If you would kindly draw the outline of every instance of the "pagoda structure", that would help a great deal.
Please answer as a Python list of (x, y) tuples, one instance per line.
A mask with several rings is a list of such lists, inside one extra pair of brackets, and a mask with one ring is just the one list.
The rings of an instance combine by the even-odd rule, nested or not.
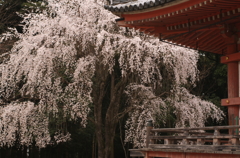
[(240, 91), (239, 85), (240, 55), (240, 0), (140, 0), (136, 1), (133, 1), (121, 4), (105, 6), (105, 8), (120, 18), (115, 20), (119, 26), (132, 28), (153, 36), (158, 37), (161, 41), (189, 48), (223, 55), (220, 63), (227, 64), (228, 70), (228, 98), (221, 101), (222, 106), (228, 106), (229, 125), (236, 125), (236, 121), (235, 118), (239, 118), (240, 112)]

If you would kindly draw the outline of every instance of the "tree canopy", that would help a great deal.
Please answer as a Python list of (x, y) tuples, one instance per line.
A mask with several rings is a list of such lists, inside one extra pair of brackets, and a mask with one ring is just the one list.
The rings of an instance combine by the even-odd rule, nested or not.
[[(189, 85), (194, 87), (198, 77), (197, 63), (199, 54), (195, 51), (170, 45), (136, 31), (118, 27), (115, 22), (116, 17), (103, 8), (104, 1), (98, 0), (48, 0), (47, 8), (40, 13), (30, 13), (24, 18), (25, 28), (24, 34), (18, 35), (20, 40), (15, 44), (7, 59), (0, 65), (0, 90), (1, 94), (0, 103), (0, 117), (1, 121), (0, 128), (0, 146), (13, 146), (17, 138), (20, 144), (28, 146), (34, 143), (41, 148), (54, 144), (68, 141), (72, 138), (67, 125), (68, 121), (81, 123), (82, 128), (86, 126), (88, 120), (94, 124), (99, 157), (113, 157), (113, 142), (117, 125), (120, 119), (127, 115), (125, 141), (130, 141), (139, 147), (143, 145), (145, 136), (145, 122), (150, 119), (154, 120), (156, 126), (166, 125), (168, 113), (175, 118), (174, 126), (181, 127), (189, 126), (194, 127), (203, 125), (209, 117), (218, 121), (223, 120), (223, 112), (213, 104), (204, 100), (190, 93), (188, 89)], [(94, 117), (88, 117), (91, 112)], [(54, 125), (50, 122), (54, 120)]]

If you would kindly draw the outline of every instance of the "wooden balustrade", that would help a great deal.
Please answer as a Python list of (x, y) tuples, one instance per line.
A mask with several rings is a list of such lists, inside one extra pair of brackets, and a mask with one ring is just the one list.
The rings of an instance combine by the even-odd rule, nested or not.
[[(220, 151), (226, 149), (236, 151), (236, 150), (240, 150), (240, 146), (239, 142), (240, 136), (238, 132), (240, 128), (239, 124), (234, 126), (215, 126), (211, 127), (189, 128), (168, 128), (154, 129), (148, 125), (147, 129), (147, 133), (146, 148), (157, 148), (157, 149), (161, 148), (168, 149), (173, 148), (194, 150), (196, 149), (201, 150), (215, 150)], [(228, 130), (231, 129), (231, 131), (237, 131), (228, 135)], [(221, 131), (225, 129), (224, 133)]]

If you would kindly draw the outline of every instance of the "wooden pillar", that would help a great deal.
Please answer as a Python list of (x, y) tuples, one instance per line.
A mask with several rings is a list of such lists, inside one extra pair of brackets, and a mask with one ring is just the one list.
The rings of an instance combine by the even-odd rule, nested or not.
[[(233, 61), (228, 63), (227, 62), (228, 72), (228, 98), (234, 98), (239, 97), (239, 61)], [(238, 36), (238, 33), (234, 33), (230, 35), (228, 35), (227, 36), (228, 32), (225, 37), (226, 37), (227, 49), (227, 55), (230, 55), (238, 52), (238, 45), (237, 43), (238, 41), (236, 37)], [(228, 106), (228, 121), (229, 125), (236, 125), (236, 118), (239, 117), (239, 105), (231, 105), (233, 106)], [(232, 134), (233, 130), (230, 130), (229, 133)], [(226, 31), (229, 32), (229, 30)], [(230, 31), (231, 33), (231, 28)]]
[[(232, 62), (227, 64), (228, 68), (228, 98), (234, 98), (239, 97), (239, 81), (238, 66), (238, 62)], [(228, 113), (229, 125), (235, 125), (236, 123), (235, 118), (238, 117), (239, 117), (239, 105), (235, 105), (231, 106), (228, 106)]]
[[(222, 106), (228, 106), (228, 113), (229, 125), (235, 125), (240, 124), (240, 120), (238, 120), (240, 117), (240, 86), (239, 88), (240, 83), (239, 78), (240, 80), (240, 23), (236, 23), (238, 24), (234, 24), (222, 27), (222, 35), (225, 39), (227, 47), (227, 53), (225, 56), (221, 57), (221, 63), (227, 64), (228, 68), (228, 98), (221, 101)], [(238, 134), (239, 136), (238, 130), (229, 130), (229, 134)]]

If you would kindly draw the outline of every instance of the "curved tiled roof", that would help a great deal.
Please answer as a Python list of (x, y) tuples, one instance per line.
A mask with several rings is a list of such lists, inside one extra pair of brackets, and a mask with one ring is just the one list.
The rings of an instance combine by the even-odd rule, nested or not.
[[(236, 33), (235, 31), (240, 28), (240, 0), (169, 0), (137, 0), (139, 1), (128, 2), (128, 3), (109, 6), (105, 7), (120, 18), (115, 20), (119, 26), (132, 28), (153, 36), (157, 37), (162, 41), (168, 42), (194, 49), (202, 50), (219, 54), (225, 54), (228, 50), (228, 44), (226, 44), (226, 39)], [(122, 2), (128, 0), (118, 0)], [(232, 32), (228, 30), (232, 28)]]
[(146, 9), (154, 7), (161, 6), (167, 3), (174, 1), (177, 1), (175, 0), (138, 0), (138, 1), (126, 3), (124, 4), (115, 5), (111, 5), (109, 6), (105, 5), (104, 8), (112, 12), (119, 13), (135, 11)]

